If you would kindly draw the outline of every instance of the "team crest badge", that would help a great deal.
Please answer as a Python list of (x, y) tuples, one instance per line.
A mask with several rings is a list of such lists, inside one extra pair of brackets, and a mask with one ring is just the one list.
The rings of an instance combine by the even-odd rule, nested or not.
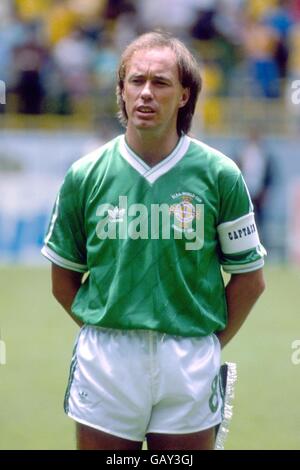
[(193, 222), (196, 218), (198, 221), (201, 217), (201, 213), (200, 204), (196, 204), (196, 201), (201, 202), (201, 199), (193, 194), (187, 193), (177, 193), (172, 195), (172, 199), (177, 199), (178, 202), (170, 206), (170, 213), (174, 213), (174, 221), (173, 228), (182, 232), (193, 232)]

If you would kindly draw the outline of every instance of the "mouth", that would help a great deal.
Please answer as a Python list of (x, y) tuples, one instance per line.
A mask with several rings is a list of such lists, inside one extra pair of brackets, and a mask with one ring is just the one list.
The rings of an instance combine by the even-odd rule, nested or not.
[(150, 116), (154, 114), (155, 114), (155, 110), (151, 107), (141, 105), (143, 106), (139, 106), (136, 108), (138, 113), (145, 116)]

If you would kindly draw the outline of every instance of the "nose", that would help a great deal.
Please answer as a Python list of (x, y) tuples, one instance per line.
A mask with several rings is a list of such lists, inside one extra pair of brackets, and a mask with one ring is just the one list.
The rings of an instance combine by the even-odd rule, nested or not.
[(152, 94), (151, 83), (148, 81), (146, 81), (142, 89), (141, 93), (141, 97), (145, 100), (151, 100), (152, 98)]

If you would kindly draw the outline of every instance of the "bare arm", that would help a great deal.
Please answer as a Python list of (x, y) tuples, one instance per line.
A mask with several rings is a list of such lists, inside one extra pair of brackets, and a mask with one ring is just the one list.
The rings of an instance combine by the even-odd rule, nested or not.
[(62, 268), (52, 263), (52, 292), (57, 301), (58, 301), (76, 323), (80, 326), (83, 324), (72, 314), (71, 310), (71, 306), (76, 294), (80, 287), (83, 274), (81, 273)]
[(252, 272), (240, 274), (233, 274), (231, 277), (229, 282), (226, 287), (226, 294), (228, 313), (228, 323), (225, 329), (217, 334), (223, 348), (231, 340), (239, 330), (246, 319), (251, 309), (264, 290), (265, 286), (262, 269), (260, 269)]

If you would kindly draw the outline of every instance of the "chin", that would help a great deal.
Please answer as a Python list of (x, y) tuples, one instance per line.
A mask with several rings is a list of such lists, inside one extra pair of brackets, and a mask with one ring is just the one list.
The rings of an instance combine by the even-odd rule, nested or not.
[(157, 127), (154, 123), (150, 122), (137, 122), (139, 123), (134, 123), (134, 126), (138, 129), (152, 129), (156, 127)]

